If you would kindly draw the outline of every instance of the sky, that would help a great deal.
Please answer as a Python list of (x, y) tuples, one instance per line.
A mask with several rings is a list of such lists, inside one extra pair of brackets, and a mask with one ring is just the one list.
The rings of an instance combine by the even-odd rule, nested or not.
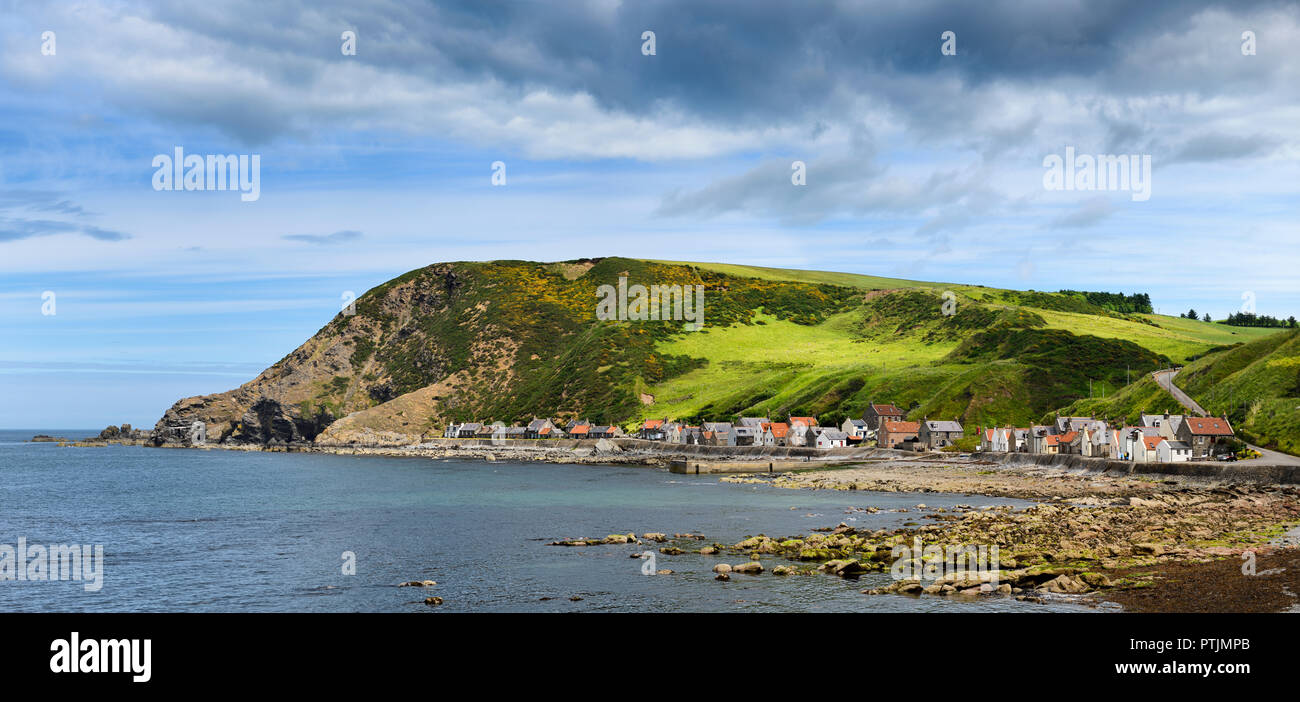
[[(332, 318), (345, 299), (406, 271), (438, 261), (512, 259), (552, 261), (611, 255), (829, 270), (1020, 289), (1146, 292), (1164, 314), (1194, 309), (1220, 318), (1251, 303), (1260, 314), (1300, 314), (1295, 272), (1300, 262), (1300, 7), (1295, 2), (847, 0), (456, 2), (98, 1), (0, 2), (0, 415), (0, 428), (95, 428), (126, 422), (149, 428), (176, 399), (234, 388), (291, 351)], [(1073, 154), (1150, 158), (1149, 192), (1049, 188), (1044, 163)], [(257, 156), (257, 198), (237, 190), (159, 189), (158, 155)], [(803, 163), (803, 185), (793, 183), (795, 161)]]

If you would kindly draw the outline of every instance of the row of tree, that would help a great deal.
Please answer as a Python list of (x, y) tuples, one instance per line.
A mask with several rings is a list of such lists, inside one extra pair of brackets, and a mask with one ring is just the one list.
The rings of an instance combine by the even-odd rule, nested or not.
[(1231, 313), (1223, 322), (1228, 325), (1248, 327), (1264, 327), (1297, 328), (1297, 318), (1293, 315), (1286, 319), (1277, 318), (1267, 315), (1259, 315), (1248, 312)]
[(1137, 293), (1130, 295), (1119, 293), (1061, 290), (1061, 294), (1081, 297), (1089, 303), (1110, 311), (1120, 313), (1141, 313), (1150, 314), (1154, 312), (1149, 295), (1145, 293)]

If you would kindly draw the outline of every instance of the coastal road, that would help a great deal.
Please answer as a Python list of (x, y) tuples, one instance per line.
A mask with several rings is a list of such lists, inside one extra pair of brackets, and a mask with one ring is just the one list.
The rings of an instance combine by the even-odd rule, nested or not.
[[(1173, 384), (1173, 379), (1180, 369), (1166, 369), (1153, 372), (1153, 377), (1159, 386), (1165, 390), (1189, 411), (1198, 416), (1209, 416), (1206, 411), (1183, 391)], [(1254, 445), (1246, 444), (1252, 449), (1261, 453), (1261, 462), (1277, 465), (1300, 465), (1300, 457), (1266, 449)]]
[(1184, 392), (1173, 384), (1172, 379), (1178, 373), (1180, 369), (1166, 369), (1153, 372), (1153, 377), (1158, 385), (1170, 394), (1189, 411), (1197, 416), (1205, 417), (1209, 414), (1197, 403)]

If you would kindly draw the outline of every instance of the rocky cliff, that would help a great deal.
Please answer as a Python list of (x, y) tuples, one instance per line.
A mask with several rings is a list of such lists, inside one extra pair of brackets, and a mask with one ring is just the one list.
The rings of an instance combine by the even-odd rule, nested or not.
[(154, 429), (155, 444), (184, 444), (194, 421), (205, 423), (208, 442), (270, 445), (309, 442), (362, 443), (377, 433), (417, 437), (452, 420), (498, 418), (509, 421), (531, 416), (582, 415), (610, 423), (627, 419), (639, 405), (637, 389), (700, 365), (699, 359), (666, 357), (655, 353), (656, 342), (683, 332), (681, 320), (632, 325), (601, 322), (594, 317), (598, 288), (628, 275), (634, 282), (706, 286), (709, 291), (709, 324), (745, 322), (760, 306), (781, 317), (814, 324), (858, 298), (856, 291), (835, 286), (738, 278), (683, 265), (666, 265), (626, 259), (594, 259), (551, 264), (515, 261), (437, 264), (415, 270), (370, 290), (357, 300), (354, 314), (340, 313), (311, 339), (246, 384), (221, 394), (184, 398), (167, 410)]

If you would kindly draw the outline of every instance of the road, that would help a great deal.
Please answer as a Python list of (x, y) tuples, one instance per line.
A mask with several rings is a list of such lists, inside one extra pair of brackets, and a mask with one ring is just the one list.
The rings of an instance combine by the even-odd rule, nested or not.
[(1178, 373), (1180, 369), (1166, 369), (1153, 372), (1153, 377), (1159, 386), (1168, 392), (1191, 413), (1201, 417), (1205, 417), (1209, 414), (1197, 403), (1184, 392), (1173, 384), (1172, 379)]
[[(1207, 412), (1187, 394), (1173, 384), (1173, 379), (1180, 369), (1166, 369), (1153, 372), (1153, 377), (1159, 386), (1168, 392), (1190, 412), (1198, 416), (1208, 416)], [(1300, 457), (1266, 449), (1257, 446), (1246, 444), (1251, 448), (1258, 452), (1262, 455), (1259, 461), (1272, 465), (1300, 465)]]

